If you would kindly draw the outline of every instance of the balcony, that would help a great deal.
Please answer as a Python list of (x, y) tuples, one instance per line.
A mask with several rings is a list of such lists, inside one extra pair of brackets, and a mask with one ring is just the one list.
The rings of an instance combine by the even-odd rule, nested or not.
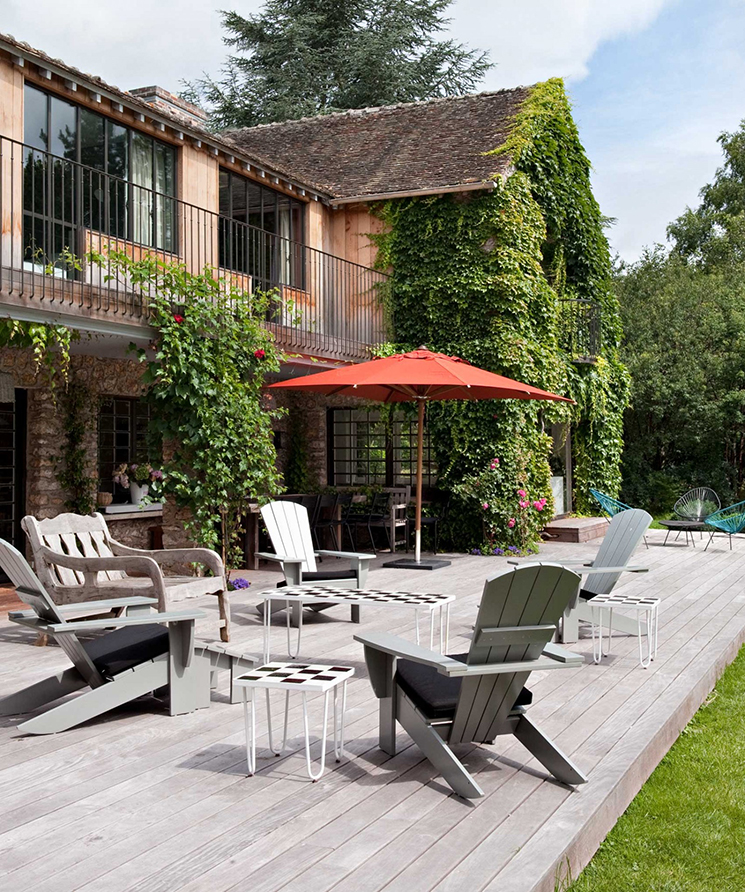
[(578, 363), (595, 363), (599, 354), (601, 345), (601, 315), (599, 303), (588, 299), (559, 299), (559, 340), (561, 348), (570, 356), (572, 361)]
[[(105, 256), (111, 250), (125, 251), (134, 257), (153, 252), (163, 259), (183, 262), (195, 274), (210, 266), (232, 284), (249, 292), (277, 290), (265, 324), (274, 332), (279, 345), (286, 350), (329, 359), (354, 360), (369, 358), (369, 347), (387, 340), (381, 289), (387, 279), (384, 274), (244, 223), (15, 141), (0, 136), (0, 310), (27, 319), (51, 319), (85, 329), (149, 338), (148, 295), (132, 287), (121, 274), (83, 260), (91, 249)], [(72, 269), (65, 255), (80, 259)]]

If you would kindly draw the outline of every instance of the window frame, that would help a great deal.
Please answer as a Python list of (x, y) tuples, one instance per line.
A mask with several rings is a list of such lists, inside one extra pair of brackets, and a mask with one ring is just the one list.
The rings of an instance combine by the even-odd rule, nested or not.
[[(329, 486), (375, 486), (396, 487), (416, 484), (416, 442), (417, 420), (403, 413), (391, 419), (391, 424), (387, 424), (381, 419), (379, 410), (374, 408), (342, 407), (327, 409), (327, 466)], [(370, 435), (361, 439), (358, 427), (362, 424), (372, 426), (384, 424), (384, 462), (382, 474), (374, 474), (369, 471), (380, 459), (360, 458), (358, 452), (366, 446), (360, 446), (360, 441), (370, 443)], [(423, 465), (423, 485), (429, 487), (436, 486), (438, 471), (428, 433), (425, 426)], [(350, 458), (339, 460), (337, 451), (343, 448), (338, 441), (341, 436), (350, 438), (346, 448), (351, 454)], [(337, 424), (348, 424), (352, 426), (347, 434), (337, 434)], [(409, 446), (404, 446), (403, 429), (408, 429)], [(366, 473), (357, 474), (360, 466), (366, 467)], [(403, 454), (409, 450), (409, 458), (404, 461)], [(342, 418), (341, 413), (349, 413), (349, 418)], [(406, 468), (410, 469), (408, 474), (402, 473)], [(358, 416), (367, 415), (368, 421)], [(347, 465), (344, 470), (339, 465)]]
[[(146, 247), (172, 254), (178, 254), (178, 215), (172, 204), (178, 200), (180, 151), (178, 147), (136, 127), (41, 87), (27, 79), (24, 83), (24, 128), (23, 143), (31, 153), (38, 153), (51, 159), (45, 174), (45, 189), (48, 197), (43, 213), (24, 205), (23, 214), (45, 226), (60, 226), (71, 231), (82, 228)], [(55, 165), (60, 162), (73, 164), (73, 181), (82, 179), (81, 173), (89, 170), (99, 174), (106, 187), (102, 198), (98, 198), (98, 229), (93, 224), (92, 198), (90, 208), (86, 211), (85, 200), (86, 191), (91, 195), (92, 177), (88, 177), (89, 183), (75, 182), (70, 220), (58, 219), (55, 214), (53, 181)], [(75, 109), (75, 145), (74, 158), (51, 153), (53, 99), (66, 104)], [(82, 111), (101, 118), (103, 133), (103, 169), (82, 163)], [(41, 149), (32, 144), (26, 131), (26, 89), (35, 91), (46, 98), (46, 149)], [(136, 136), (147, 138), (151, 144), (150, 159), (151, 175), (149, 187), (133, 181), (133, 144)], [(126, 130), (127, 160), (126, 178), (110, 172), (110, 125), (115, 125)], [(169, 151), (172, 158), (172, 193), (157, 191), (158, 146)], [(149, 242), (136, 238), (136, 209), (142, 204), (135, 201), (143, 192), (148, 198), (148, 211), (150, 215)], [(122, 183), (126, 194), (123, 228), (112, 222), (111, 189), (116, 184), (117, 194)], [(170, 237), (159, 239), (162, 228), (160, 217), (170, 220)], [(86, 213), (90, 215), (86, 223)]]
[[(152, 417), (151, 405), (141, 397), (110, 395), (100, 395), (96, 418), (97, 470), (99, 477), (98, 491), (113, 493), (115, 502), (126, 502), (128, 498), (127, 491), (115, 484), (113, 478), (115, 469), (122, 464), (134, 463), (143, 447), (147, 452), (148, 440), (147, 428)], [(127, 460), (119, 461), (116, 456), (119, 448), (116, 443), (116, 418), (128, 418), (128, 431)], [(115, 409), (111, 414), (114, 419), (112, 432), (102, 430), (103, 408), (107, 402), (128, 404), (128, 413), (117, 413)], [(142, 414), (148, 418), (143, 435), (138, 437), (138, 408), (148, 410)], [(102, 442), (103, 434), (112, 433), (115, 441), (112, 446), (104, 446)], [(104, 449), (111, 453), (111, 458), (103, 458)]]

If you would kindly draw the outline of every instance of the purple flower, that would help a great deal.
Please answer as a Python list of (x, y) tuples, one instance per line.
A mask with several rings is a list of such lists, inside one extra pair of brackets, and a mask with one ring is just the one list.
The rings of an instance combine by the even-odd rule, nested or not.
[(519, 548), (515, 545), (511, 545), (507, 547), (507, 551), (508, 550), (513, 553), (517, 553), (519, 552)]
[(476, 555), (481, 555), (482, 553), (481, 549), (479, 548), (474, 548), (471, 550), (471, 554)]
[(238, 590), (247, 589), (251, 584), (249, 581), (242, 577), (237, 577), (229, 581), (231, 584), (234, 590)]
[(504, 550), (498, 547), (495, 547), (493, 551), (493, 555), (499, 556), (504, 555)]

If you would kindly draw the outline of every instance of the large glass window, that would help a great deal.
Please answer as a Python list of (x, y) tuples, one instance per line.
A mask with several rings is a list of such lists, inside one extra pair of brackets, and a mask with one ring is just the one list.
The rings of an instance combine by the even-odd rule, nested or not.
[[(386, 421), (376, 409), (334, 409), (329, 411), (330, 454), (329, 469), (330, 484), (338, 486), (371, 485), (397, 486), (416, 485), (417, 420), (398, 412)], [(426, 486), (435, 485), (437, 470), (431, 451), (428, 434), (425, 428), (423, 460), (423, 479)]]
[(24, 245), (26, 262), (33, 267), (54, 263), (66, 249), (76, 254), (85, 249), (80, 229), (88, 229), (172, 252), (176, 251), (175, 171), (176, 149), (85, 108), (80, 107), (26, 84), (24, 92), (24, 141), (26, 145), (24, 176)]
[(99, 491), (114, 492), (115, 501), (127, 502), (128, 493), (115, 485), (113, 479), (116, 470), (120, 465), (138, 462), (149, 462), (156, 465), (160, 456), (160, 449), (153, 443), (148, 431), (150, 419), (150, 405), (141, 399), (118, 397), (104, 397), (99, 405), (98, 424), (98, 453)]
[(303, 229), (304, 203), (221, 168), (219, 189), (220, 237), (220, 266), (250, 275), (260, 289), (286, 285), (303, 288)]

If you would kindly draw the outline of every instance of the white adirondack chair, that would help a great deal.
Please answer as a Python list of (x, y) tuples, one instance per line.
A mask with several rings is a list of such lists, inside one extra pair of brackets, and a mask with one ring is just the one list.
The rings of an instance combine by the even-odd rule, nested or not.
[[(652, 520), (651, 515), (640, 509), (628, 509), (617, 514), (610, 519), (608, 528), (594, 560), (584, 563), (567, 561), (565, 565), (585, 576), (584, 581), (566, 612), (562, 623), (561, 640), (565, 643), (577, 641), (579, 621), (591, 623), (593, 619), (591, 603), (595, 595), (611, 593), (622, 572), (648, 572), (648, 567), (632, 566), (628, 563), (635, 550), (643, 540)], [(634, 635), (638, 634), (640, 621), (613, 611), (612, 628), (618, 631)]]
[[(261, 507), (262, 518), (276, 553), (258, 553), (257, 557), (280, 563), (286, 579), (278, 587), (287, 585), (294, 586), (322, 581), (327, 582), (337, 582), (348, 588), (351, 579), (357, 589), (363, 589), (365, 585), (370, 561), (376, 557), (372, 554), (314, 549), (307, 508), (297, 503), (288, 501), (275, 501)], [(350, 567), (319, 570), (316, 561), (317, 556), (342, 558), (349, 561)], [(351, 607), (352, 622), (360, 622), (359, 604)], [(320, 603), (306, 606), (316, 611), (327, 609), (332, 605)], [(284, 609), (281, 603), (272, 605), (273, 612)], [(301, 605), (294, 605), (299, 611)]]
[[(36, 568), (43, 585), (58, 605), (79, 603), (97, 599), (148, 595), (155, 598), (162, 612), (175, 602), (208, 594), (217, 596), (220, 619), (220, 636), (223, 641), (229, 641), (230, 625), (230, 612), (224, 568), (220, 557), (212, 550), (201, 548), (147, 550), (131, 548), (112, 539), (102, 514), (87, 516), (65, 513), (51, 519), (39, 520), (30, 515), (23, 518), (22, 527), (28, 535)], [(202, 563), (212, 572), (213, 576), (165, 576), (160, 567), (165, 564), (187, 564), (192, 562)]]
[(532, 671), (579, 667), (584, 663), (582, 657), (550, 643), (566, 605), (574, 596), (581, 577), (558, 564), (529, 564), (497, 574), (486, 581), (469, 653), (448, 657), (387, 633), (358, 634), (353, 637), (364, 645), (365, 658), (373, 690), (379, 700), (380, 748), (394, 756), (396, 752), (396, 721), (400, 724), (454, 791), (463, 798), (479, 798), (485, 794), (450, 747), (465, 743), (493, 743), (498, 735), (513, 734), (552, 775), (566, 784), (582, 784), (588, 779), (526, 715), (526, 706), (532, 702), (532, 693), (524, 687)]
[[(0, 700), (0, 715), (17, 715), (34, 711), (84, 689), (89, 689), (18, 725), (23, 733), (42, 734), (61, 732), (158, 689), (168, 687), (170, 715), (177, 715), (209, 706), (211, 658), (207, 646), (195, 645), (195, 620), (205, 615), (200, 610), (153, 612), (156, 599), (138, 596), (60, 606), (55, 603), (21, 554), (5, 540), (0, 539), (0, 565), (16, 588), (17, 595), (33, 609), (9, 613), (9, 619), (55, 639), (72, 663), (71, 667)], [(91, 608), (105, 613), (115, 607), (126, 610), (126, 615), (90, 620), (75, 619)], [(90, 641), (81, 642), (78, 633), (109, 630), (113, 625), (118, 628)], [(108, 567), (108, 558), (89, 558), (91, 572)]]

